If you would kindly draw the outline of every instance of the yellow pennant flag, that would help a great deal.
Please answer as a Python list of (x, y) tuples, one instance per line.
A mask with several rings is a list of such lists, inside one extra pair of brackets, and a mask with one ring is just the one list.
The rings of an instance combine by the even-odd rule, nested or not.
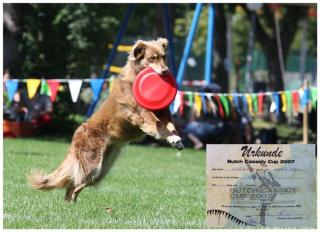
[(287, 110), (287, 102), (285, 93), (281, 93), (282, 108), (282, 112), (286, 112)]
[(115, 78), (111, 77), (109, 80), (109, 87), (110, 93), (112, 91), (113, 85), (113, 79)]
[(247, 94), (246, 93), (247, 104), (248, 102), (248, 108), (251, 115), (253, 113), (252, 100), (251, 95)]
[(232, 95), (228, 95), (228, 98), (230, 102), (233, 102), (233, 96)]
[(201, 109), (202, 105), (201, 96), (197, 93), (195, 93), (194, 100), (195, 98), (195, 102), (196, 116), (199, 117), (200, 117), (201, 113)]
[(28, 96), (30, 99), (34, 97), (37, 91), (37, 89), (40, 84), (41, 80), (39, 79), (27, 79), (27, 86)]

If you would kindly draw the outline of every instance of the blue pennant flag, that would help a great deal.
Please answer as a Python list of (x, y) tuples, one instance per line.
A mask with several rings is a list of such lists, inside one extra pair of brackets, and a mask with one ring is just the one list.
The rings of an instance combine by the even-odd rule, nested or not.
[(13, 99), (15, 93), (16, 93), (18, 86), (18, 81), (11, 80), (7, 80), (5, 84), (6, 86), (7, 91), (9, 100), (11, 102)]
[(305, 88), (301, 99), (300, 103), (303, 109), (305, 106), (306, 106), (310, 98), (310, 96), (309, 89)]
[(232, 94), (233, 98), (233, 101), (235, 105), (236, 110), (239, 112), (240, 112), (239, 102), (238, 97), (236, 94)]
[(273, 98), (273, 99), (276, 105), (276, 115), (279, 116), (280, 114), (280, 100), (279, 93), (275, 92), (272, 94)]
[(201, 94), (202, 102), (202, 109), (204, 114), (208, 113), (207, 112), (206, 104), (206, 100), (205, 93), (201, 93), (200, 96)]
[(247, 99), (245, 95), (242, 96), (243, 108), (244, 112), (247, 112), (248, 108), (247, 101)]
[(106, 79), (93, 79), (89, 81), (91, 82), (90, 83), (93, 93), (93, 99), (96, 100), (99, 98), (99, 94), (102, 88), (103, 84), (105, 80)]

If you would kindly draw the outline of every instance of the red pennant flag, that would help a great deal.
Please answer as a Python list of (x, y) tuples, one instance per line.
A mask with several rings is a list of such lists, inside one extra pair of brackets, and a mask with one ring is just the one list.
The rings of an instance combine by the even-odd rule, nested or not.
[(258, 110), (259, 114), (262, 114), (263, 110), (263, 97), (264, 97), (263, 93), (259, 93), (258, 96)]
[(184, 103), (184, 92), (181, 91), (180, 94), (180, 100), (179, 113), (181, 117), (183, 115)]
[(293, 108), (295, 112), (298, 112), (299, 110), (299, 94), (297, 90), (293, 91), (292, 92), (292, 96)]
[(51, 92), (51, 94), (50, 98), (52, 102), (54, 102), (56, 98), (58, 90), (58, 88), (60, 84), (60, 82), (55, 80), (48, 80), (47, 82), (50, 88)]
[(222, 118), (224, 118), (224, 113), (222, 104), (220, 100), (220, 97), (217, 95), (214, 96), (217, 101), (219, 110), (219, 112)]

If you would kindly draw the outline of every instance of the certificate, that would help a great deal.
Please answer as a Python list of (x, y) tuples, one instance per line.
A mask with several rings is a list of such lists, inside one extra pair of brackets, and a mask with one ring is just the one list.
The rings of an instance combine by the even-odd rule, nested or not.
[(316, 193), (316, 170), (315, 145), (304, 145), (300, 144), (282, 145), (283, 144), (267, 145), (263, 144), (257, 145), (244, 144), (246, 145), (207, 145), (206, 164), (207, 186), (207, 212), (206, 223), (209, 228), (223, 227), (228, 228), (266, 228), (270, 227), (287, 228), (316, 228), (317, 214), (316, 210), (317, 206)]

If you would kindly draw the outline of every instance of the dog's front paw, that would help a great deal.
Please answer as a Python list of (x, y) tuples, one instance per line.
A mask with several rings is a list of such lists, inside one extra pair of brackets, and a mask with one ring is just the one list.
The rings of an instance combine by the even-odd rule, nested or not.
[(182, 150), (184, 147), (183, 143), (181, 142), (181, 138), (179, 136), (175, 135), (171, 135), (167, 137), (167, 140), (171, 145), (179, 150)]

